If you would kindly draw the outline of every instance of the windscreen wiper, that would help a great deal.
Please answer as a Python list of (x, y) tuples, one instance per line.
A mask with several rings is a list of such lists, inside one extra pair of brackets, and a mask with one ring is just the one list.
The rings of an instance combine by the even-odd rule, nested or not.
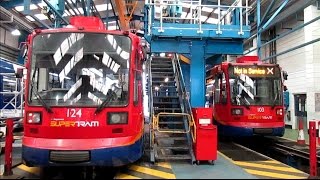
[(45, 102), (37, 91), (35, 91), (34, 87), (33, 89), (33, 84), (31, 87), (32, 92), (36, 95), (35, 96), (40, 102), (44, 107), (48, 113), (53, 113), (53, 112), (50, 106), (47, 104)]
[(246, 108), (246, 109), (250, 110), (250, 106), (246, 103), (249, 102), (245, 99), (246, 98), (240, 95), (239, 99), (243, 102), (242, 103)]
[(104, 107), (110, 103), (110, 101), (111, 103), (114, 96), (114, 94), (116, 94), (119, 89), (116, 89), (116, 91), (114, 91), (110, 89), (109, 88), (106, 99), (98, 106), (95, 112), (95, 114), (97, 114), (101, 112), (103, 108)]

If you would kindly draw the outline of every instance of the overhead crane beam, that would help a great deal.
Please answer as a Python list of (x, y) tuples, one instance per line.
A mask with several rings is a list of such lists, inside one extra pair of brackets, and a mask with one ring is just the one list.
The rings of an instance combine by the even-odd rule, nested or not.
[(120, 24), (120, 29), (125, 31), (128, 30), (129, 30), (129, 24), (126, 20), (125, 5), (124, 1), (120, 0), (115, 0), (116, 9), (118, 13), (119, 22)]
[[(117, 12), (118, 12), (118, 16), (120, 25), (120, 29), (125, 31), (130, 29), (129, 23), (132, 17), (134, 11), (136, 7), (138, 2), (136, 1), (132, 3), (127, 3), (121, 0), (115, 0), (115, 4)], [(131, 11), (131, 12), (126, 13), (126, 7), (131, 6), (132, 6)], [(126, 15), (129, 14), (129, 16)]]

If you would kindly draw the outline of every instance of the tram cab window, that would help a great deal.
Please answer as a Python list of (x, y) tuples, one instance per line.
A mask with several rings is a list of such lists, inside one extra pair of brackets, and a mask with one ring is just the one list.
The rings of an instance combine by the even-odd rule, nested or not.
[(214, 98), (214, 102), (217, 103), (226, 103), (227, 101), (227, 94), (226, 81), (225, 74), (222, 72), (223, 73), (219, 74), (215, 77), (215, 85)]

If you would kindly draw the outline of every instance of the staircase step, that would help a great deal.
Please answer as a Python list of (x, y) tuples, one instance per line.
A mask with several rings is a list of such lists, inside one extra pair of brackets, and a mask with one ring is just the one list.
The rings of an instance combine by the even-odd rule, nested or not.
[(157, 146), (157, 149), (167, 149), (182, 150), (189, 150), (190, 149), (189, 146)]
[(152, 63), (151, 66), (151, 68), (156, 67), (173, 67), (171, 63), (170, 64), (168, 63)]
[(169, 129), (159, 128), (159, 131), (173, 131), (171, 132), (165, 132), (168, 133), (173, 133), (173, 134), (177, 132), (178, 131), (185, 131), (184, 127), (183, 129)]
[[(165, 82), (164, 80), (160, 81), (154, 81), (153, 79), (152, 83), (176, 83), (176, 81), (169, 81)], [(164, 77), (164, 79), (165, 79), (165, 78)]]
[(180, 160), (191, 159), (191, 156), (188, 154), (184, 155), (162, 155), (160, 156), (158, 155), (157, 159), (163, 160), (168, 159), (173, 159)]
[(151, 68), (151, 73), (152, 73), (156, 70), (160, 70), (160, 72), (165, 71), (172, 71), (173, 73), (173, 68), (169, 68), (161, 67), (162, 68), (158, 67), (160, 68), (156, 67), (155, 68)]
[(153, 96), (154, 100), (155, 98), (158, 99), (164, 99), (168, 98), (173, 99), (179, 99), (179, 97), (177, 96)]
[(152, 62), (157, 61), (170, 61), (173, 59), (169, 57), (152, 57)]
[(185, 124), (182, 122), (158, 122), (158, 124), (176, 124), (180, 125), (181, 124)]
[(187, 138), (185, 136), (181, 137), (173, 137), (167, 136), (169, 137), (163, 136), (161, 137), (157, 137), (158, 140), (164, 139), (177, 140), (187, 140)]
[(152, 77), (155, 76), (159, 76), (159, 75), (163, 77), (167, 76), (169, 74), (174, 74), (174, 72), (150, 72), (152, 73)]
[[(178, 88), (175, 86), (171, 86), (173, 85), (169, 86), (171, 85), (164, 85), (159, 88)], [(154, 84), (152, 84), (152, 87), (154, 87)]]
[(176, 111), (180, 110), (181, 112), (181, 109), (179, 108), (154, 108), (154, 110), (158, 111), (162, 110), (167, 111), (172, 111), (172, 110)]

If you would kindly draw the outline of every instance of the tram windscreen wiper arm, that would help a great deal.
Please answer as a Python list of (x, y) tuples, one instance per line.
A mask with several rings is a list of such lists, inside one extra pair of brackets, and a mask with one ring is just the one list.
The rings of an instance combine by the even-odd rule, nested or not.
[(32, 91), (35, 95), (36, 97), (45, 108), (47, 112), (52, 113), (53, 113), (53, 112), (50, 106), (47, 104), (45, 102), (37, 91), (35, 91), (34, 87), (33, 89), (33, 84), (31, 88), (32, 90)]
[(113, 98), (113, 94), (116, 94), (116, 92), (110, 89), (109, 88), (106, 99), (98, 106), (95, 112), (95, 114), (97, 114), (102, 111), (103, 107), (104, 107), (111, 102), (112, 98)]

